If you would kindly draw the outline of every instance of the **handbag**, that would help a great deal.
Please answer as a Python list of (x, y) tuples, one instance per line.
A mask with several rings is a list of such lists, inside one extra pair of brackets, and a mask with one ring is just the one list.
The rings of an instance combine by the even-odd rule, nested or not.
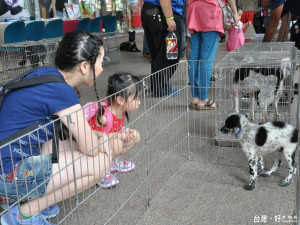
[(222, 1), (223, 0), (218, 0), (218, 2), (222, 10), (223, 18), (223, 26), (226, 27), (231, 26), (235, 22), (231, 8), (226, 2), (225, 6)]

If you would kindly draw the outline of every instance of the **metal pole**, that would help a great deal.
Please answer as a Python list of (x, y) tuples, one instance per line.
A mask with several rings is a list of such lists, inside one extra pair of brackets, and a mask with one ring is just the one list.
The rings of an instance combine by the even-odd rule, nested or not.
[(35, 20), (40, 20), (41, 16), (40, 18), (40, 10), (39, 1), (38, 0), (34, 0), (35, 10)]
[[(299, 178), (300, 171), (299, 173), (300, 167), (299, 169), (300, 161), (300, 154), (298, 149), (297, 155), (298, 153), (296, 168), (297, 168), (296, 179), (296, 208), (295, 213), (297, 217), (297, 225), (300, 225), (300, 204), (299, 200), (300, 192), (300, 182)], [(300, 110), (300, 98), (298, 93), (297, 100), (297, 109), (296, 116), (297, 122), (296, 120), (297, 125), (296, 126), (299, 131), (300, 122), (299, 124)], [(295, 50), (295, 55), (294, 59), (296, 59), (296, 63), (294, 64), (297, 64), (297, 58), (296, 47)], [(300, 77), (298, 77), (297, 81), (299, 82)], [(297, 149), (299, 148), (299, 144), (298, 143)], [(299, 86), (297, 91), (299, 92)], [(294, 72), (297, 73), (297, 71)], [(295, 76), (294, 77), (295, 79)]]
[(297, 182), (296, 187), (296, 209), (297, 223), (295, 224), (300, 225), (300, 216), (299, 216), (300, 214), (299, 199), (300, 181), (299, 183), (299, 169), (300, 155), (298, 151), (298, 159), (297, 166), (296, 181)]

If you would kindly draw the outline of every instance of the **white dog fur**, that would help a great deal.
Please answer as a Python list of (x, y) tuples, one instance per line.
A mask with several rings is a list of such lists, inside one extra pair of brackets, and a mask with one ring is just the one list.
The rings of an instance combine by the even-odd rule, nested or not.
[[(250, 174), (250, 183), (245, 186), (245, 190), (252, 190), (255, 186), (258, 176), (269, 176), (274, 172), (275, 172), (280, 165), (281, 161), (281, 154), (283, 153), (285, 158), (287, 161), (289, 169), (289, 175), (281, 182), (280, 186), (287, 186), (291, 183), (292, 179), (295, 162), (295, 154), (297, 149), (298, 137), (298, 131), (293, 125), (278, 121), (269, 122), (259, 125), (252, 123), (242, 114), (230, 114), (225, 121), (225, 125), (221, 128), (221, 132), (224, 133), (234, 132), (240, 138), (243, 151), (248, 159)], [(264, 171), (263, 158), (264, 155), (277, 151), (274, 156), (272, 168), (268, 171)]]

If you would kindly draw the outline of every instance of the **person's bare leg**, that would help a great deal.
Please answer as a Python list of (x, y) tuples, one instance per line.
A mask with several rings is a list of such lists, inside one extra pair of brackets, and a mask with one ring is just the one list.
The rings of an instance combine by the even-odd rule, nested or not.
[(278, 35), (278, 42), (284, 42), (287, 35), (288, 23), (289, 23), (290, 13), (288, 13), (284, 15), (285, 16), (281, 18), (281, 22), (282, 21), (280, 29)]
[(264, 37), (263, 42), (271, 42), (276, 32), (280, 19), (283, 7), (283, 4), (282, 4), (272, 11), (271, 12), (269, 24), (266, 29)]
[[(105, 176), (105, 174), (109, 171), (110, 165), (110, 159), (103, 153), (99, 153), (98, 156), (94, 157), (85, 156), (78, 151), (68, 151), (64, 153), (66, 154), (61, 154), (59, 160), (59, 164), (53, 164), (52, 173), (53, 174), (48, 184), (45, 196), (28, 202), (21, 205), (20, 209), (23, 215), (27, 216), (34, 215), (40, 212), (50, 206), (54, 204), (70, 198), (75, 195), (76, 192), (80, 193), (85, 190), (94, 185)], [(76, 188), (74, 187), (76, 182)]]

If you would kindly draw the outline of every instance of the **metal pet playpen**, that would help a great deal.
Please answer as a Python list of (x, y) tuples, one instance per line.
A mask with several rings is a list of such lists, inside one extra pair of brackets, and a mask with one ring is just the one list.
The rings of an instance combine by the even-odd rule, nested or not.
[[(238, 224), (290, 224), (295, 223), (300, 224), (297, 220), (299, 213), (299, 203), (295, 201), (299, 196), (299, 173), (290, 186), (284, 188), (277, 185), (287, 173), (285, 162), (281, 169), (268, 178), (259, 178), (256, 187), (253, 191), (244, 191), (243, 186), (249, 181), (248, 162), (239, 145), (240, 141), (233, 136), (221, 136), (219, 130), (225, 119), (234, 109), (233, 93), (236, 88), (240, 93), (240, 112), (249, 114), (249, 97), (245, 91), (248, 87), (233, 86), (233, 75), (236, 70), (244, 68), (280, 67), (281, 59), (289, 58), (289, 72), (284, 81), (284, 90), (279, 105), (279, 120), (289, 123), (297, 127), (299, 126), (299, 101), (298, 96), (294, 94), (293, 84), (299, 75), (299, 58), (297, 62), (293, 46), (280, 48), (280, 43), (266, 43), (255, 43), (255, 49), (250, 42), (244, 46), (245, 51), (237, 51), (230, 53), (220, 62), (214, 62), (213, 74), (216, 80), (211, 82), (210, 97), (217, 102), (217, 108), (213, 110), (196, 110), (188, 108), (191, 97), (188, 74), (188, 62), (183, 61), (176, 65), (176, 71), (172, 77), (171, 81), (181, 94), (177, 96), (168, 96), (160, 98), (152, 98), (150, 92), (150, 80), (153, 74), (141, 79), (144, 88), (141, 94), (141, 102), (138, 112), (130, 116), (131, 120), (124, 126), (138, 130), (141, 136), (141, 140), (134, 148), (127, 152), (124, 158), (135, 162), (135, 169), (129, 173), (115, 173), (120, 182), (115, 188), (103, 189), (95, 185), (81, 193), (77, 193), (75, 184), (75, 196), (58, 203), (61, 212), (49, 222), (57, 224)], [(67, 115), (69, 136), (72, 136), (72, 118), (76, 118), (79, 112), (75, 112), (71, 115)], [(256, 98), (255, 103), (255, 123), (259, 123), (261, 118), (259, 103)], [(270, 102), (268, 109), (269, 120), (273, 120), (273, 110)], [(74, 163), (79, 160), (74, 158), (74, 162), (69, 163), (62, 169), (69, 168), (74, 171)], [(266, 168), (270, 167), (272, 156), (268, 155), (265, 159)], [(170, 73), (175, 67), (169, 67), (157, 73)], [(43, 127), (25, 135), (30, 136), (39, 132), (43, 132)], [(261, 89), (266, 88), (271, 92), (276, 91), (262, 85)], [(62, 154), (67, 146), (62, 146), (60, 154)], [(9, 203), (4, 194), (3, 203)], [(18, 204), (24, 199), (19, 199), (13, 204)], [(52, 121), (48, 126), (54, 126)], [(71, 140), (70, 144), (71, 150), (73, 145)], [(10, 209), (5, 209), (1, 215)], [(69, 179), (67, 176), (60, 179)]]

